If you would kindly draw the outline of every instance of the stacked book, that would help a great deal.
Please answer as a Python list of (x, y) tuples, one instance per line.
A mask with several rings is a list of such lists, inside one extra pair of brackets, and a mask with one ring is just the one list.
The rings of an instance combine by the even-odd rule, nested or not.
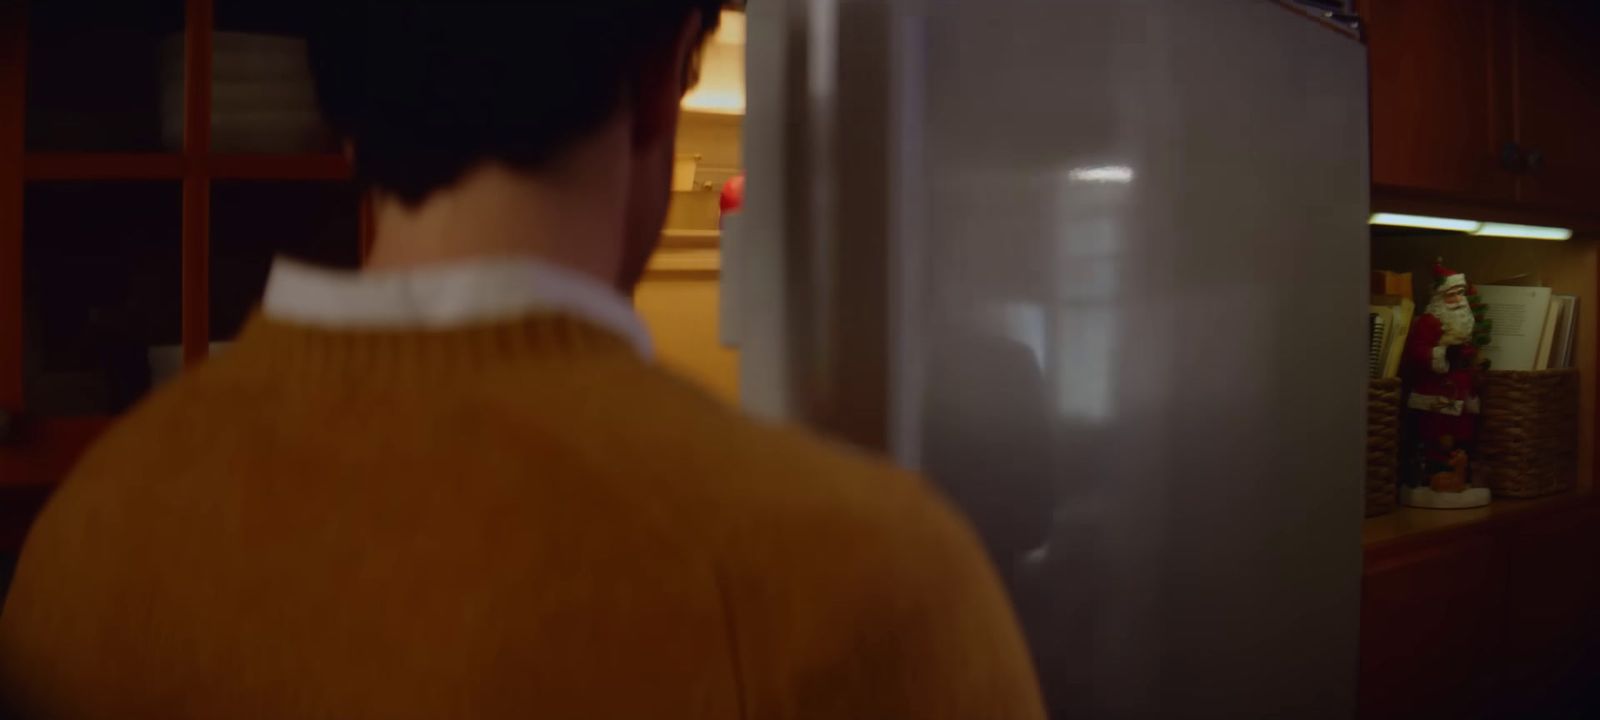
[(1481, 351), (1493, 370), (1523, 371), (1573, 368), (1577, 342), (1578, 297), (1571, 295), (1554, 294), (1551, 288), (1532, 285), (1499, 284), (1478, 286), (1479, 295), (1486, 306), (1486, 317), (1494, 323), (1491, 332), (1492, 342)]
[[(332, 149), (331, 133), (326, 129), (317, 106), (305, 39), (291, 36), (217, 31), (213, 36), (212, 119), (212, 150), (216, 152), (263, 153), (279, 154), (320, 152)], [(184, 121), (184, 37), (181, 33), (168, 37), (162, 46), (163, 134), (165, 143), (174, 150), (182, 145)]]
[[(1476, 286), (1479, 299), (1486, 305), (1485, 318), (1492, 322), (1489, 344), (1479, 351), (1492, 370), (1521, 371), (1574, 368), (1578, 339), (1579, 298), (1574, 295), (1558, 294), (1524, 278), (1514, 278), (1494, 284)], [(1368, 372), (1371, 379), (1398, 378), (1406, 338), (1417, 311), (1411, 274), (1375, 271), (1372, 280), (1372, 296), (1369, 308), (1369, 343)]]
[(1369, 311), (1369, 349), (1368, 366), (1369, 380), (1398, 378), (1406, 339), (1416, 308), (1413, 298), (1412, 275), (1408, 273), (1392, 273), (1380, 271), (1373, 274), (1373, 294)]

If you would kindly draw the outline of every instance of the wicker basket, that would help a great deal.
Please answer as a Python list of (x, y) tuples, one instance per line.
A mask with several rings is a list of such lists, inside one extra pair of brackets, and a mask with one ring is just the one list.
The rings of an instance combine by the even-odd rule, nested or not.
[(1397, 379), (1369, 380), (1367, 408), (1367, 454), (1365, 488), (1365, 516), (1370, 517), (1394, 511), (1397, 501), (1398, 452), (1401, 397), (1401, 382)]
[(1492, 371), (1485, 373), (1481, 393), (1482, 421), (1477, 449), (1476, 470), (1497, 497), (1532, 498), (1563, 492), (1573, 487), (1576, 473), (1580, 382), (1578, 371), (1573, 369), (1538, 371)]

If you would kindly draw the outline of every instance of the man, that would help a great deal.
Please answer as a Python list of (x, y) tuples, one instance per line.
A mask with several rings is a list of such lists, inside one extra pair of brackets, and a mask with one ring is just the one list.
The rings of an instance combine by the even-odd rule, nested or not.
[(312, 44), (323, 109), (351, 146), (358, 176), (375, 194), (376, 234), (368, 268), (348, 275), (280, 262), (256, 317), (235, 346), (140, 406), (89, 453), (34, 527), (0, 626), (0, 669), (15, 705), (41, 718), (1041, 718), (1035, 682), (1007, 604), (970, 530), (919, 480), (800, 432), (747, 421), (650, 362), (648, 339), (626, 301), (660, 232), (668, 200), (678, 104), (694, 75), (697, 48), (719, 19), (716, 0), (509, 2), (344, 2)]

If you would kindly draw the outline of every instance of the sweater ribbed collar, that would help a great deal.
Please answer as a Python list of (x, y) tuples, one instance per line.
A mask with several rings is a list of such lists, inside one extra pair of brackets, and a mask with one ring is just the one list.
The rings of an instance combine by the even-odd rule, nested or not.
[(276, 322), (323, 330), (386, 331), (435, 331), (484, 326), (534, 315), (568, 315), (616, 335), (626, 341), (641, 358), (650, 358), (652, 351), (649, 334), (628, 301), (620, 293), (585, 275), (530, 256), (481, 259), (401, 271), (340, 272), (283, 259), (276, 260), (268, 282), (262, 306), (263, 315)]

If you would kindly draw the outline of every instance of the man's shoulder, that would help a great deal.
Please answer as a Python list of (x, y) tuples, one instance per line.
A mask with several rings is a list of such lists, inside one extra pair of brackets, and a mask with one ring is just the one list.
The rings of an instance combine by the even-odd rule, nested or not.
[(658, 417), (647, 430), (683, 451), (679, 461), (694, 465), (705, 462), (703, 476), (723, 479), (718, 488), (763, 496), (793, 511), (806, 510), (808, 501), (836, 505), (867, 506), (893, 498), (924, 493), (921, 479), (891, 463), (886, 457), (788, 422), (761, 419), (711, 399), (707, 394), (694, 390), (695, 400), (686, 399), (672, 410), (673, 418)]
[[(841, 552), (830, 560), (837, 565), (876, 562), (874, 555), (894, 555), (896, 562), (928, 552), (929, 546), (949, 542), (976, 545), (966, 523), (938, 492), (919, 475), (899, 467), (880, 454), (828, 438), (799, 426), (755, 418), (710, 400), (702, 393), (692, 392), (705, 402), (684, 401), (679, 422), (653, 421), (639, 432), (653, 436), (659, 457), (691, 472), (678, 483), (703, 507), (722, 509), (709, 515), (719, 524), (720, 541), (757, 549), (767, 543), (799, 543), (820, 551), (832, 543)], [(698, 425), (702, 431), (685, 430)]]
[(779, 476), (811, 475), (821, 484), (847, 483), (867, 477), (885, 478), (902, 474), (875, 454), (824, 438), (794, 425), (755, 418), (721, 401), (691, 381), (660, 367), (642, 366), (580, 369), (560, 378), (541, 378), (522, 386), (524, 392), (506, 393), (506, 386), (491, 380), (480, 385), (475, 397), (463, 397), (463, 403), (492, 405), (494, 413), (505, 415), (507, 433), (556, 433), (571, 443), (594, 446), (597, 462), (630, 466), (630, 460), (653, 459), (651, 472), (705, 475), (731, 473)]
[(560, 412), (502, 403), (505, 409), (541, 424), (560, 423), (558, 431), (598, 474), (617, 477), (617, 484), (656, 501), (666, 502), (723, 532), (752, 532), (775, 536), (796, 532), (809, 535), (825, 527), (841, 533), (873, 533), (898, 523), (915, 522), (932, 502), (942, 516), (942, 500), (919, 476), (901, 469), (878, 454), (829, 439), (794, 425), (754, 418), (718, 400), (689, 381), (665, 370), (643, 366), (609, 376), (604, 382), (563, 384), (557, 393), (570, 395), (554, 402)]
[[(797, 532), (808, 536), (824, 526), (839, 534), (871, 534), (921, 515), (906, 509), (940, 501), (923, 480), (873, 453), (833, 441), (793, 425), (752, 418), (670, 371), (640, 363), (558, 366), (488, 373), (471, 382), (411, 393), (340, 391), (327, 398), (305, 397), (269, 378), (240, 379), (218, 362), (166, 387), (113, 428), (91, 453), (86, 466), (115, 469), (108, 475), (125, 476), (130, 457), (186, 462), (200, 444), (209, 458), (220, 452), (263, 458), (275, 467), (290, 455), (312, 463), (316, 454), (354, 448), (340, 462), (414, 456), (425, 464), (446, 455), (497, 459), (467, 464), (482, 471), (517, 474), (518, 481), (495, 485), (509, 492), (535, 492), (540, 483), (580, 481), (625, 506), (660, 514), (672, 525), (687, 521), (720, 536), (756, 532), (775, 537)], [(383, 447), (383, 453), (359, 451), (362, 446)]]

